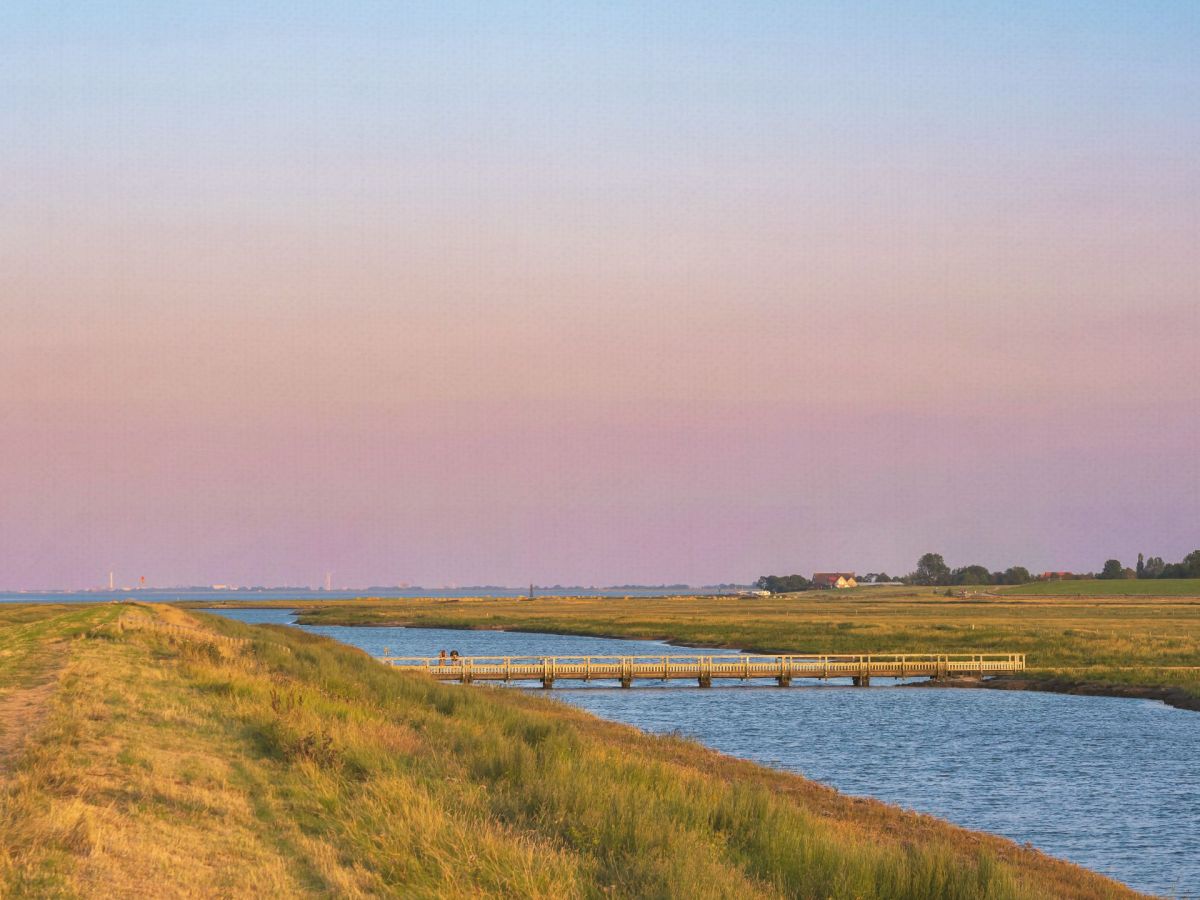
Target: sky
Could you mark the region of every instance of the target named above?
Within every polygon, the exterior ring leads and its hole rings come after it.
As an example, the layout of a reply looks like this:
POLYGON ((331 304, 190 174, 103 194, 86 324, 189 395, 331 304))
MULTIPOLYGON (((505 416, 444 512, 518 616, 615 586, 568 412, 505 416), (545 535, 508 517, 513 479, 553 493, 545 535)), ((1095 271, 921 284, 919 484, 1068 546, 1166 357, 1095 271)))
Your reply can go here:
POLYGON ((10 0, 0 6, 0 588, 85 588, 106 583, 255 584, 417 585, 749 582, 760 574, 840 570, 910 572, 921 552, 942 552, 950 564, 1085 571, 1143 552, 1175 561, 1200 545, 1200 11, 1196 2, 713 2, 164 3, 10 0))

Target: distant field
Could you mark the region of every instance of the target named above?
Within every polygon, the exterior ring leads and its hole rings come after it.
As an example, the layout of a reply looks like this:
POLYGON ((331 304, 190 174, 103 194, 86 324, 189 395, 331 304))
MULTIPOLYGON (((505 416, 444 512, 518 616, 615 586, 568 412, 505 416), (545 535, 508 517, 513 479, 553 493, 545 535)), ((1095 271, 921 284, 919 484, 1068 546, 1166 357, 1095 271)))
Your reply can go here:
POLYGON ((995 588, 999 593, 1032 596, 1109 597, 1120 596, 1200 597, 1200 579, 1156 579, 1132 580, 1092 580, 1039 582, 1023 585, 995 588))

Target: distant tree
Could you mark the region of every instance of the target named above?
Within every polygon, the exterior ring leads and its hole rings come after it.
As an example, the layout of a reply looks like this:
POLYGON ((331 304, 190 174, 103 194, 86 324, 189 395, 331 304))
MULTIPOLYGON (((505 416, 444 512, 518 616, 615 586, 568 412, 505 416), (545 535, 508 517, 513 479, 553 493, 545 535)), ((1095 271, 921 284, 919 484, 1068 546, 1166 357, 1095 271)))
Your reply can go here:
POLYGON ((755 586, 762 590, 766 590, 773 594, 788 593, 808 590, 810 583, 803 575, 794 574, 786 576, 762 576, 755 582, 755 586))
POLYGON ((958 585, 982 585, 991 583, 991 574, 987 567, 975 564, 956 569, 951 574, 951 583, 958 585))
POLYGON ((1200 550, 1195 550, 1185 556, 1181 562, 1177 563, 1164 564, 1162 558, 1152 557, 1146 562, 1147 577, 1155 577, 1165 579, 1200 578, 1200 550))
POLYGON ((784 592, 794 592, 805 591, 809 589, 811 585, 810 581, 804 575, 794 574, 784 578, 784 592))
POLYGON ((1124 568, 1118 559, 1107 559, 1101 572, 1098 577, 1101 579, 1115 580, 1124 578, 1124 568))
POLYGON ((951 571, 940 554, 932 553, 926 553, 920 557, 916 569, 910 577, 914 584, 925 585, 940 585, 949 584, 951 571))
POLYGON ((1194 578, 1200 578, 1200 549, 1193 551, 1183 558, 1181 565, 1186 573, 1183 577, 1194 578))
POLYGON ((1010 585, 1025 584, 1033 580, 1031 575, 1025 567, 1015 566, 1007 569, 1003 574, 1003 579, 1001 583, 1010 585))
POLYGON ((1143 554, 1139 552, 1136 565, 1136 578, 1141 579, 1145 577, 1145 566, 1143 554))
POLYGON ((870 583, 877 584, 889 582, 893 579, 885 572, 869 572, 856 578, 857 582, 861 584, 866 584, 870 583))

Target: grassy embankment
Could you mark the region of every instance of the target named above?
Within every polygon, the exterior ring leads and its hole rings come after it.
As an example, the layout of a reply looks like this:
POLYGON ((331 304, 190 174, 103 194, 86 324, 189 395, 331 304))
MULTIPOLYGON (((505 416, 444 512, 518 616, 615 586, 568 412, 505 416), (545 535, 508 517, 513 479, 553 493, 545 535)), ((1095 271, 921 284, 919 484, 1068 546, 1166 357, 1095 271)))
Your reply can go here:
POLYGON ((1030 672, 1023 678, 998 679, 991 685, 1153 697, 1185 708, 1200 709, 1200 597, 1079 598, 999 597, 947 598, 929 589, 864 588, 844 592, 813 592, 776 598, 690 598, 634 599, 556 598, 521 600, 372 600, 303 608, 300 621, 307 624, 402 625, 459 628, 487 628, 669 640, 680 644, 767 652, 827 653, 1026 652, 1030 672))
POLYGON ((721 756, 685 740, 647 735, 524 692, 436 684, 422 675, 387 670, 353 648, 289 629, 249 626, 163 607, 108 605, 92 607, 0 609, 0 756, 0 896, 523 896, 1072 897, 1133 896, 1119 885, 1031 850, 871 801, 850 799, 800 778, 721 756))

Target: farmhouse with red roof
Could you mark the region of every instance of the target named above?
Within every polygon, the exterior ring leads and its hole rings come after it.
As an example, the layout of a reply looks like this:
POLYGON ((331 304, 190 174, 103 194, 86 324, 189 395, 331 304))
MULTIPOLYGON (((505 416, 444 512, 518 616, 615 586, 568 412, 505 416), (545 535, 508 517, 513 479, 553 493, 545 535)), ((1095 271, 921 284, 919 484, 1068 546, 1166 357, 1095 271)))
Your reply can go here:
POLYGON ((857 583, 854 572, 833 572, 831 573, 814 573, 811 581, 814 588, 821 589, 839 589, 855 587, 857 583))

